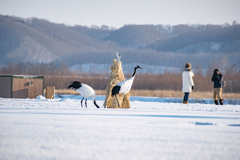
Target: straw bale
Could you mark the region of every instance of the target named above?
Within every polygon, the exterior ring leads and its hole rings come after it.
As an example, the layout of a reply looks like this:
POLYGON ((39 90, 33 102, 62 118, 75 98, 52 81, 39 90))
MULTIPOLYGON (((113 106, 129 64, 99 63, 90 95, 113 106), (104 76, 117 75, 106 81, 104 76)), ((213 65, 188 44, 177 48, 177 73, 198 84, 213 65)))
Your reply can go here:
MULTIPOLYGON (((114 59, 113 61, 113 65, 110 67, 111 71, 110 77, 106 88, 106 98, 104 104, 104 108, 119 108, 117 102, 116 98, 111 96, 111 92, 113 87, 115 86, 120 82, 125 80, 122 68, 122 64, 120 60, 118 63, 117 59, 114 59)), ((124 94, 120 93, 122 94, 118 94, 117 97, 119 102, 120 108, 130 108, 130 103, 129 99, 130 95, 128 92, 124 97, 124 94)))

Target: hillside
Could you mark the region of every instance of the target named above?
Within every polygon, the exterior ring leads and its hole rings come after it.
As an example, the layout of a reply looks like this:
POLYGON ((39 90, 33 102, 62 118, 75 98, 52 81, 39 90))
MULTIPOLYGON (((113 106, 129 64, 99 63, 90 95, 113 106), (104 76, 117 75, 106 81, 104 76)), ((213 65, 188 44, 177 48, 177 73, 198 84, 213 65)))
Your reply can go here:
POLYGON ((118 29, 110 28, 104 25, 100 27, 96 26, 89 27, 83 26, 69 26, 62 24, 51 23, 47 20, 39 19, 35 18, 25 19, 17 17, 4 16, 0 15, 0 63, 3 65, 9 63, 20 63, 25 62, 37 63, 66 62, 69 66, 94 63, 95 64, 111 64, 117 50, 122 56, 122 61, 129 64, 136 63, 140 64, 174 67, 182 67, 184 63, 189 62, 206 69, 212 61, 219 60, 229 64, 236 64, 238 69, 240 67, 238 63, 240 60, 240 25, 236 24, 232 25, 178 25, 174 26, 164 25, 126 25, 118 29))
POLYGON ((172 38, 170 38, 166 40, 159 40, 153 44, 150 45, 149 48, 154 49, 158 51, 174 52, 185 53, 226 53, 239 52, 240 50, 240 25, 235 25, 227 27, 224 27, 215 25, 208 25, 203 28, 198 29, 178 34, 178 35, 172 38))
POLYGON ((118 46, 110 42, 101 41, 88 35, 84 33, 78 32, 72 27, 68 27, 62 24, 57 24, 51 23, 45 20, 35 19, 37 18, 30 19, 26 19, 28 20, 12 17, 8 17, 0 16, 0 21, 1 51, 1 62, 20 62, 24 61, 27 62, 48 63, 54 61, 72 61, 76 60, 76 55, 96 53, 108 53, 115 52, 116 49, 119 50, 118 46))

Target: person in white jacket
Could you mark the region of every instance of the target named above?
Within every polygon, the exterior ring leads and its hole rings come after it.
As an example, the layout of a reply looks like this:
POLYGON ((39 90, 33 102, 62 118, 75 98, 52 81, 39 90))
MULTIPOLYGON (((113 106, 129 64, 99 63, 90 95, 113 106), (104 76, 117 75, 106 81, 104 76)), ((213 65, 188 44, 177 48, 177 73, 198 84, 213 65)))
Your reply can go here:
POLYGON ((185 66, 185 68, 182 73, 182 92, 184 92, 183 104, 188 104, 188 100, 189 94, 192 90, 193 88, 194 90, 194 83, 192 78, 194 75, 193 71, 191 69, 191 64, 189 63, 188 62, 185 66))

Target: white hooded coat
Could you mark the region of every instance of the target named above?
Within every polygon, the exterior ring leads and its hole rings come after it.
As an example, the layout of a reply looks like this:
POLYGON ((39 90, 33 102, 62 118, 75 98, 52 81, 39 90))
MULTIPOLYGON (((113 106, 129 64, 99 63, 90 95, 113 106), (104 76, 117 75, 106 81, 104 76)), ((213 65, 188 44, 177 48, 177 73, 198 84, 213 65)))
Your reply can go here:
POLYGON ((192 86, 194 86, 194 83, 192 78, 194 75, 193 71, 190 69, 184 69, 183 73, 182 74, 182 92, 191 92, 192 90, 192 86))

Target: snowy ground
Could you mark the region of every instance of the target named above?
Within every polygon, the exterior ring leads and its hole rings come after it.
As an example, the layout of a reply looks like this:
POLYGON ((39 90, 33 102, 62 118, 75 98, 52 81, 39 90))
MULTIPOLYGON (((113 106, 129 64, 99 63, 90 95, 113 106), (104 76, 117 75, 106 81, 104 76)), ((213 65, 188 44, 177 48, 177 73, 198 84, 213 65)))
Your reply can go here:
MULTIPOLYGON (((229 160, 240 159, 240 105, 232 105, 216 106, 212 104, 203 104, 193 103, 186 105, 179 103, 170 103, 164 100, 154 101, 155 98, 132 97, 131 102, 131 109, 98 109, 94 107, 91 100, 88 101, 88 108, 80 108, 80 96, 63 96, 65 97, 52 100, 40 99, 8 99, 0 98, 0 160, 17 159, 31 160, 42 159, 57 159, 106 160, 125 160, 178 159, 198 159, 203 160, 224 159, 229 160)), ((97 103, 102 106, 104 97, 99 95, 97 103)))

